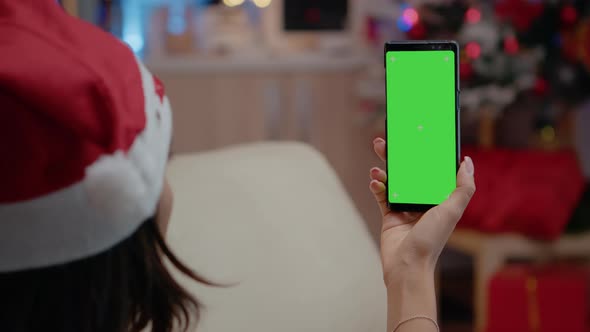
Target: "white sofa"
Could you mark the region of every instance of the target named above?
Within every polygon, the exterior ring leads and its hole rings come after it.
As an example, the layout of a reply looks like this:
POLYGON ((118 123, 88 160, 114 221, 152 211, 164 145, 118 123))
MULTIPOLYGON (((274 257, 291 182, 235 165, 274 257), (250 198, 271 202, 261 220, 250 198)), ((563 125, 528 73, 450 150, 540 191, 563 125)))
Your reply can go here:
POLYGON ((198 332, 295 332, 308 331, 361 332, 383 332, 386 328, 386 301, 377 246, 369 234, 363 221, 332 169, 320 154, 308 146, 296 143, 260 143, 199 154, 176 156, 169 166, 169 179, 175 193, 175 205, 168 236, 171 246, 186 263, 204 276, 218 282, 239 284, 228 288, 211 288, 182 280, 205 306, 198 328, 198 332))

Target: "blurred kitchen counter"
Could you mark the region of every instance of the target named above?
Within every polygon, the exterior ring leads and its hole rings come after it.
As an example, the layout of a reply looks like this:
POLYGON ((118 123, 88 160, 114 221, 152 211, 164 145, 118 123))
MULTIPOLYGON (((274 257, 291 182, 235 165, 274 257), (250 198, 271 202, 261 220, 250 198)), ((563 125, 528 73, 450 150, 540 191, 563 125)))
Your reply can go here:
POLYGON ((151 59, 146 59, 146 64, 154 71, 163 71, 173 73, 194 74, 227 72, 236 73, 251 72, 262 73, 290 72, 294 71, 299 72, 336 71, 356 69, 362 69, 370 64, 370 58, 363 55, 343 55, 316 53, 307 54, 282 55, 260 54, 254 54, 219 56, 206 56, 190 55, 151 59))
POLYGON ((164 83, 173 108, 175 129, 172 149, 177 153, 197 152, 235 144, 267 140, 294 140, 309 143, 323 153, 335 169, 363 215, 370 224, 369 229, 376 237, 380 226, 378 211, 368 189, 368 171, 370 167, 381 164, 371 151, 374 128, 362 124, 361 99, 358 92, 358 85, 370 60, 364 56, 306 55, 289 56, 249 56, 212 58, 179 56, 163 59, 147 59, 146 64, 164 83))

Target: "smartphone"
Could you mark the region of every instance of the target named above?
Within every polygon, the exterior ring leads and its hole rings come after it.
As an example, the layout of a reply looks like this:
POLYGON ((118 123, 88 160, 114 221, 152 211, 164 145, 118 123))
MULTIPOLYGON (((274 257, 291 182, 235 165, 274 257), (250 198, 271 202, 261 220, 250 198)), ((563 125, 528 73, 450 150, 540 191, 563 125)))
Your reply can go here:
POLYGON ((456 186, 456 177, 459 165, 460 148, 459 97, 459 78, 458 67, 459 51, 457 43, 453 41, 405 41, 385 43, 386 98, 387 184, 387 194, 389 206, 393 211, 425 211, 447 199, 456 186))

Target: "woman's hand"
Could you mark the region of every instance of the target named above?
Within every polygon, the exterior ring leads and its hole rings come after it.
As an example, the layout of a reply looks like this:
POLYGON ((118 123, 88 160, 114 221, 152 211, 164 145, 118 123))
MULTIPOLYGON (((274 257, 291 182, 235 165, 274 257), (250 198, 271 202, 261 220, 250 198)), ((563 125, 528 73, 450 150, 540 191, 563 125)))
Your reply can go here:
MULTIPOLYGON (((457 188, 446 201, 424 213, 404 213, 393 212, 388 208, 386 192, 387 173, 381 169, 376 167, 370 170, 371 181, 370 188, 373 193, 381 211, 383 218, 381 238, 381 254, 386 286, 395 275, 395 274, 407 269, 418 268, 434 269, 437 259, 468 204, 475 191, 474 174, 474 166, 470 158, 466 157, 462 163, 457 176, 457 188)), ((374 141, 374 149, 378 156, 385 161, 386 142, 379 138, 374 141)))
MULTIPOLYGON (((388 208, 386 189, 387 173, 378 167, 370 170, 370 189, 374 195, 382 214, 381 255, 385 284, 388 290, 390 308, 389 313, 389 324, 390 328, 409 316, 416 315, 426 315, 436 320, 436 305, 434 297, 434 283, 433 278, 435 266, 440 254, 457 223, 475 192, 474 173, 474 166, 472 160, 466 156, 457 174, 457 187, 447 200, 424 213, 393 212, 388 208)), ((386 142, 380 138, 374 140, 374 150, 380 158, 385 161, 386 142)), ((418 321, 407 326, 418 330, 422 325, 408 326, 414 324, 428 324, 428 322, 418 321)))

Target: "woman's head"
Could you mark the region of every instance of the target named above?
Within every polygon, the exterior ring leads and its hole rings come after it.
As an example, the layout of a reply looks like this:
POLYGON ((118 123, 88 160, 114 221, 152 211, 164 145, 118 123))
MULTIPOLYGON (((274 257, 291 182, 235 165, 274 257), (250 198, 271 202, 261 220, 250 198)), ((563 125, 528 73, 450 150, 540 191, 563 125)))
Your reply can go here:
POLYGON ((0 0, 0 34, 4 40, 0 44, 0 116, 0 242, 0 331, 36 331, 38 327, 48 331, 119 331, 135 330, 151 323, 156 331, 168 331, 175 318, 188 317, 189 311, 197 312, 198 303, 173 280, 163 264, 165 260, 193 279, 201 280, 173 256, 161 236, 167 227, 171 206, 171 192, 164 179, 172 132, 170 105, 159 80, 148 71, 127 47, 108 34, 65 14, 54 0, 28 1, 0 0))
POLYGON ((207 283, 180 262, 168 248, 154 219, 146 221, 128 238, 109 249, 96 255, 72 262, 44 268, 0 274, 0 330, 10 332, 52 331, 61 332, 140 332, 149 326, 153 332, 170 332, 175 327, 187 327, 198 319, 199 302, 176 282, 166 266, 167 262, 182 273, 197 281, 207 283))

